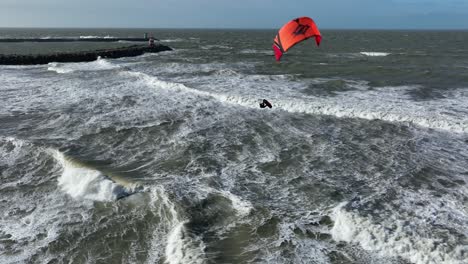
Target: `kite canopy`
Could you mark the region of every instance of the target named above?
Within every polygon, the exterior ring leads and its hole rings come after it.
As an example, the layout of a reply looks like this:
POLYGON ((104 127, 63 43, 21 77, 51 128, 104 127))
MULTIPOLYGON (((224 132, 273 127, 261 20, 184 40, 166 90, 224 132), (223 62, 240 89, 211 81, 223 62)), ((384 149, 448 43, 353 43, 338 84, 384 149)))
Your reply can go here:
POLYGON ((321 35, 315 23, 311 18, 307 17, 301 17, 290 21, 283 26, 279 31, 274 40, 273 48, 277 62, 285 52, 298 43, 311 37, 315 37, 316 42, 317 46, 320 45, 321 39, 321 35))

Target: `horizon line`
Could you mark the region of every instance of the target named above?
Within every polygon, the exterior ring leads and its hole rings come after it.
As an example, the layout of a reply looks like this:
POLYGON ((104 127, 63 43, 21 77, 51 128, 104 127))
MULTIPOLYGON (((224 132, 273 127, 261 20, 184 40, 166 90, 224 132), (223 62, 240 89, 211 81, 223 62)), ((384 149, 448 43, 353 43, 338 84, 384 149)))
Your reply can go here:
MULTIPOLYGON (((143 29, 170 30, 277 30, 280 28, 254 28, 232 27, 118 27, 114 26, 108 27, 69 27, 54 27, 32 26, 6 27, 1 27, 0 25, 0 29, 138 29, 136 30, 143 29)), ((468 31, 468 28, 404 28, 358 28, 360 27, 352 28, 326 27, 321 27, 321 30, 382 30, 395 31, 399 30, 404 31, 435 31, 439 30, 444 31, 468 31)))

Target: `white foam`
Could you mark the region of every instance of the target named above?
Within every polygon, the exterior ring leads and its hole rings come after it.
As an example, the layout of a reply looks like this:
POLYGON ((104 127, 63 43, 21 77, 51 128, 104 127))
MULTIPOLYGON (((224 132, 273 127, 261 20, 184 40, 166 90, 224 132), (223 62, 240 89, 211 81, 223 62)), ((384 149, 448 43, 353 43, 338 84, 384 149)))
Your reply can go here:
MULTIPOLYGON (((24 205, 18 204, 15 209, 26 210, 30 211, 28 214, 20 219, 8 216, 9 212, 5 212, 5 215, 0 217, 2 224, 0 228, 1 233, 10 235, 10 240, 15 241, 15 246, 23 245, 13 254, 0 254, 0 263, 26 263, 30 261, 31 256, 38 253, 39 249, 46 247, 52 242, 59 238, 62 220, 61 215, 65 207, 61 200, 53 198, 54 194, 43 194, 43 197, 37 198, 46 203, 37 203, 37 201, 32 201, 23 196, 18 198, 29 205, 24 205)), ((0 251, 3 249, 0 246, 0 251)))
POLYGON ((167 243, 165 251, 166 263, 172 264, 199 263, 205 263, 204 248, 203 243, 200 241, 194 242, 187 233, 184 222, 180 222, 175 224, 168 236, 167 243), (198 246, 195 244, 199 244, 198 246))
POLYGON ((334 225, 331 231, 332 238, 337 241, 342 241, 359 244, 365 250, 374 252, 383 257, 401 257, 413 263, 420 264, 462 264, 465 255, 468 249, 468 245, 449 245, 446 243, 453 243, 450 238, 446 241, 438 237, 428 230, 433 228, 430 217, 434 212, 428 215, 416 216, 412 216, 404 212, 399 212, 397 208, 393 208, 390 215, 381 222, 376 222, 372 217, 367 214, 362 215, 354 211, 349 211, 344 208, 346 202, 339 205, 333 210, 332 217, 334 221, 334 225), (430 227, 425 227, 428 223, 430 227))
POLYGON ((248 49, 243 49, 245 50, 240 50, 239 53, 244 54, 261 54, 270 55, 274 55, 274 54, 273 50, 264 50, 248 49))
POLYGON ((323 264, 330 263, 330 259, 327 255, 330 249, 330 245, 328 245, 319 240, 305 238, 298 235, 296 230, 300 228, 302 232, 307 232, 306 230, 302 230, 301 225, 297 221, 289 222, 287 217, 285 217, 283 221, 277 225, 278 235, 275 241, 265 241, 263 247, 259 247, 260 251, 266 251, 264 256, 266 263, 312 263, 323 264), (292 254, 287 254, 290 252, 295 252, 292 254))
MULTIPOLYGON (((419 89, 419 86, 380 87, 369 90, 366 82, 360 81, 348 81, 346 85, 356 90, 340 92, 335 96, 329 97, 318 97, 292 93, 291 89, 296 83, 287 80, 288 76, 283 76, 286 80, 274 79, 278 81, 285 81, 288 89, 284 89, 276 83, 275 94, 271 94, 270 101, 273 105, 273 111, 281 110, 293 113, 304 113, 318 115, 327 115, 345 118, 357 118, 371 120, 377 119, 390 122, 414 124, 421 127, 444 130, 459 133, 468 133, 468 115, 460 115, 460 112, 468 113, 468 96, 463 90, 447 92, 447 98, 423 101, 414 101, 408 93, 413 89, 419 89)), ((135 72, 130 72, 131 75, 136 76, 153 86, 162 89, 193 94, 200 96, 213 98, 221 102, 254 109, 258 109, 258 99, 263 97, 260 93, 271 92, 271 87, 257 84, 261 81, 271 81, 274 76, 250 76, 245 90, 239 90, 243 86, 234 78, 228 78, 234 83, 225 83, 217 84, 207 87, 216 89, 216 91, 206 91, 192 88, 180 83, 163 81, 143 73, 135 72), (255 90, 251 88, 251 82, 257 83, 255 90), (231 92, 233 85, 237 85, 237 90, 231 92)), ((317 82, 325 82, 332 79, 324 79, 317 82)), ((297 83, 298 88, 304 84, 297 83)), ((242 75, 239 80, 243 79, 242 75)))
POLYGON ((80 39, 96 39, 100 38, 107 39, 111 39, 116 38, 109 35, 105 36, 99 36, 87 35, 85 36, 79 36, 80 39))
POLYGON ((52 149, 51 151, 58 162, 59 161, 63 168, 62 174, 58 180, 58 184, 61 188, 64 191, 72 197, 76 199, 87 199, 97 201, 112 201, 127 195, 132 191, 127 189, 111 180, 101 172, 95 169, 89 168, 66 157, 60 152, 52 149))
MULTIPOLYGON (((232 69, 227 68, 226 64, 222 63, 199 64, 196 66, 190 65, 192 64, 170 63, 166 63, 159 66, 156 66, 157 68, 158 73, 182 74, 189 73, 208 73, 214 71, 229 71, 232 69)), ((156 53, 154 54, 158 54, 160 53, 156 53)))
POLYGON ((224 69, 218 70, 214 73, 217 75, 234 76, 241 75, 238 72, 232 69, 226 68, 228 69, 224 69))
POLYGON ((232 49, 232 47, 225 45, 203 45, 205 46, 201 46, 201 48, 206 50, 215 49, 232 49))
MULTIPOLYGON (((8 175, 10 168, 14 171, 14 167, 19 163, 21 163, 26 159, 32 157, 28 157, 33 148, 31 144, 25 141, 9 137, 4 138, 0 136, 0 167, 7 167, 4 171, 5 175, 8 175)), ((0 183, 0 191, 5 188, 16 188, 22 184, 30 182, 34 180, 34 177, 32 173, 26 173, 13 177, 8 177, 3 179, 0 183)), ((39 157, 35 156, 35 160, 39 157)), ((33 153, 33 154, 40 155, 40 154, 33 153)))
POLYGON ((238 213, 240 217, 244 217, 248 216, 253 209, 253 208, 252 204, 248 201, 242 199, 238 196, 228 191, 219 191, 220 193, 231 201, 232 206, 238 213))
POLYGON ((185 84, 171 82, 163 81, 155 77, 139 72, 126 72, 126 74, 129 74, 138 78, 142 80, 147 84, 154 86, 161 89, 169 90, 175 92, 179 92, 192 93, 204 96, 210 96, 212 95, 208 92, 201 91, 194 89, 190 88, 184 85, 185 84))
POLYGON ((45 36, 40 38, 41 39, 75 39, 80 37, 72 36, 45 36))
POLYGON ((166 39, 160 41, 162 42, 182 42, 186 40, 181 38, 177 38, 175 39, 166 39))
POLYGON ((218 190, 214 188, 206 186, 199 186, 198 189, 199 191, 197 199, 205 199, 207 198, 209 194, 217 194, 222 196, 230 200, 231 202, 232 209, 233 209, 237 212, 237 216, 241 218, 248 216, 253 209, 253 206, 250 201, 245 200, 238 196, 227 190, 218 190))
POLYGON ((84 35, 80 36, 48 36, 40 37, 40 39, 77 39, 75 38, 84 39, 114 39, 115 37, 109 35, 103 36, 87 35, 84 35))
POLYGON ((274 101, 275 107, 291 112, 301 112, 305 113, 331 115, 339 117, 368 119, 370 120, 377 119, 392 122, 408 122, 423 127, 432 128, 456 132, 468 132, 468 116, 456 114, 458 111, 468 111, 468 105, 466 102, 467 97, 455 97, 421 102, 413 101, 407 94, 409 91, 418 87, 404 86, 398 87, 384 87, 378 88, 364 92, 358 91, 339 92, 338 96, 327 98, 311 98, 306 101, 299 99, 291 99, 287 100, 281 99, 274 101))
POLYGON ((28 142, 11 138, 6 138, 4 143, 0 137, 0 167, 5 160, 3 154, 14 162, 12 167, 20 165, 23 169, 4 172, 9 176, 4 180, 10 180, 12 184, 7 192, 7 196, 1 198, 7 202, 3 204, 0 214, 0 234, 7 244, 0 245, 0 251, 3 251, 2 245, 10 244, 4 254, 0 254, 0 263, 24 263, 31 262, 31 256, 38 256, 37 262, 48 262, 43 260, 44 253, 41 249, 46 248, 62 234, 62 229, 67 226, 66 222, 85 222, 89 215, 81 214, 81 204, 70 203, 64 198, 62 193, 49 188, 43 189, 45 185, 55 185, 55 165, 52 169, 46 163, 50 158, 42 148, 28 142), (23 192, 17 190, 28 189, 34 190, 23 192), (8 143, 6 151, 1 147, 8 143), (34 186, 38 186, 37 190, 34 186), (49 173, 44 173, 49 170, 49 173))
MULTIPOLYGON (((244 97, 242 95, 232 94, 226 94, 209 91, 200 90, 192 88, 184 84, 175 82, 164 81, 154 76, 139 72, 125 72, 138 78, 147 84, 159 89, 163 89, 168 91, 185 93, 205 97, 210 97, 222 102, 232 104, 255 108, 258 106, 257 103, 259 97, 255 95, 244 97)), ((261 82, 269 82, 272 80, 286 80, 291 77, 287 75, 267 76, 253 75, 251 77, 252 81, 261 82)), ((223 70, 216 73, 224 73, 220 75, 226 75, 225 72, 229 77, 238 76, 240 80, 244 77, 232 70, 223 70)), ((259 92, 262 88, 266 90, 270 87, 259 87, 259 92)), ((233 86, 227 83, 226 89, 230 88, 233 86)), ((225 87, 215 86, 219 90, 225 87)))
POLYGON ((167 245, 165 250, 166 262, 172 264, 174 264, 183 263, 184 257, 184 249, 183 238, 184 224, 185 223, 181 222, 174 226, 169 235, 167 241, 167 245))
POLYGON ((117 69, 121 66, 113 64, 105 59, 99 57, 96 61, 80 63, 61 63, 53 62, 48 64, 48 70, 63 74, 70 73, 78 71, 91 71, 108 70, 117 69))
POLYGON ((360 54, 367 56, 374 57, 378 57, 387 56, 391 54, 392 53, 380 52, 360 52, 360 54))
POLYGON ((0 146, 0 164, 5 164, 11 166, 15 164, 23 146, 25 143, 24 141, 11 137, 0 137, 0 143, 2 143, 0 146), (12 144, 13 148, 9 148, 7 147, 12 144))
POLYGON ((68 73, 70 73, 74 71, 74 70, 61 67, 61 64, 53 62, 48 64, 49 65, 48 70, 50 71, 54 71, 61 74, 68 73))
MULTIPOLYGON (((151 252, 159 252, 161 246, 161 237, 165 231, 168 231, 165 241, 165 249, 164 251, 165 263, 173 264, 194 263, 205 263, 204 242, 188 233, 185 227, 186 221, 182 220, 176 210, 175 204, 171 201, 162 187, 155 187, 151 189, 152 205, 161 218, 161 222, 162 230, 155 230, 153 234, 151 252)), ((146 263, 155 263, 161 257, 157 254, 152 253, 146 263)))

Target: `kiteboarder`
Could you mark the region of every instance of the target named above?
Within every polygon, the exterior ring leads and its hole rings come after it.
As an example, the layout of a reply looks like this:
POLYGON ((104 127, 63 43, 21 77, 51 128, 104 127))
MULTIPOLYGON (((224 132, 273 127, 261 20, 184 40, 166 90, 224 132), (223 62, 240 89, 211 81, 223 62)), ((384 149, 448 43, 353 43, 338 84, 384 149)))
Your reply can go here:
POLYGON ((263 108, 267 107, 272 108, 272 106, 270 102, 265 99, 263 99, 263 100, 260 104, 260 108, 263 108))

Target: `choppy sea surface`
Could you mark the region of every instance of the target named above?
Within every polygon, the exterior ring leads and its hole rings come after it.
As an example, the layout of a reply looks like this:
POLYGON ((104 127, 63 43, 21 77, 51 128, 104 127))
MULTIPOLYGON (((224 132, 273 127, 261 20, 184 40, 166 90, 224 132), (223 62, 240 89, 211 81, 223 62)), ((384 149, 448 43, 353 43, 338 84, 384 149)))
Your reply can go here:
MULTIPOLYGON (((0 29, 0 37, 140 37, 147 31, 175 50, 131 58, 105 59, 84 63, 53 63, 35 66, 0 66, 0 263, 412 263, 463 264, 468 259, 468 31, 355 31, 323 30, 323 43, 318 49, 312 40, 302 42, 285 54, 281 63, 275 62, 271 47, 275 30, 174 30, 0 29), (259 103, 264 97, 272 103, 273 109, 259 109, 259 103)), ((19 50, 47 51, 70 47, 31 44, 0 44, 3 53, 19 50)))

